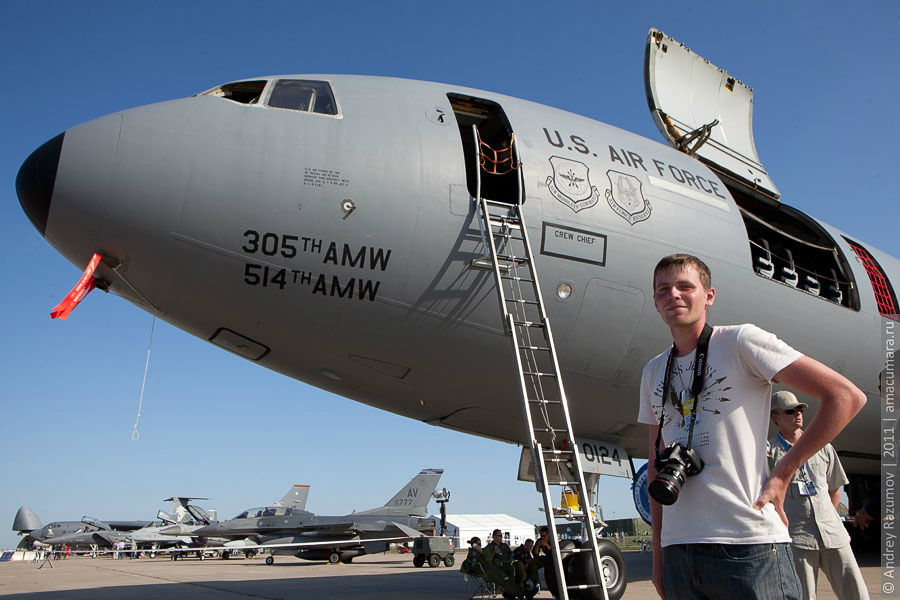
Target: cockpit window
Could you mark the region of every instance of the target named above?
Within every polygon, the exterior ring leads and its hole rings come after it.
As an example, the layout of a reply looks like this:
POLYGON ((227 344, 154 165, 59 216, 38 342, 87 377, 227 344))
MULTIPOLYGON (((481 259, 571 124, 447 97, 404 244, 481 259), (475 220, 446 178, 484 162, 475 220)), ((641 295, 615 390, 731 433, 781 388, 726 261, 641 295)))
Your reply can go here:
POLYGON ((323 81, 303 80, 278 80, 274 85, 268 101, 268 106, 331 115, 337 115, 336 103, 329 83, 323 81))
POLYGON ((266 79, 257 81, 245 81, 225 84, 219 87, 202 94, 204 95, 224 98, 236 102, 244 104, 257 104, 267 83, 266 79))

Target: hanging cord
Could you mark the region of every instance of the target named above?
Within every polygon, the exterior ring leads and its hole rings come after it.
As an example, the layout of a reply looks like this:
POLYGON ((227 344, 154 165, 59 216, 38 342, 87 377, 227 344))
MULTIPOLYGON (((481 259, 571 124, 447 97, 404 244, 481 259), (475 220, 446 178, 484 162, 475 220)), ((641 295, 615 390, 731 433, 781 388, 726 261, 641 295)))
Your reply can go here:
POLYGON ((132 441, 138 441, 140 438, 140 434, 138 428, 139 422, 141 417, 142 403, 146 381, 149 364, 150 355, 155 327, 156 316, 154 315, 152 320, 150 336, 148 346, 142 383, 140 393, 138 410, 131 437, 132 441))

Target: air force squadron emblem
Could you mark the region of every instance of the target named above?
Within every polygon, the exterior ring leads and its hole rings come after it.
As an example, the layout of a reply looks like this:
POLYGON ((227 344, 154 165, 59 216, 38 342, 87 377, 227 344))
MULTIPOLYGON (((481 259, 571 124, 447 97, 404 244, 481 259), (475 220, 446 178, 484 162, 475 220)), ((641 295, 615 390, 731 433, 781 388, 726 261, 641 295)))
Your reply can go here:
POLYGON ((612 210, 632 225, 649 218, 652 210, 650 202, 643 197, 641 181, 635 176, 608 169, 607 174, 610 181, 611 188, 606 191, 606 198, 612 210))
POLYGON ((589 174, 589 168, 584 163, 553 155, 549 160, 553 169, 553 175, 547 178, 546 182, 552 195, 559 201, 577 213, 582 210, 592 207, 599 201, 600 196, 596 187, 590 185, 589 174))

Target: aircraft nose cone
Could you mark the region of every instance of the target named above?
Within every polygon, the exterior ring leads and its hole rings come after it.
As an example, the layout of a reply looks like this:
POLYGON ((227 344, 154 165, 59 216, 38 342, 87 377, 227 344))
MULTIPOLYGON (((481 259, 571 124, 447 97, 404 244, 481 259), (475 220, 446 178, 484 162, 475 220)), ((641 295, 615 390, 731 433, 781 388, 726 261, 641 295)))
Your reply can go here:
POLYGON ((20 168, 16 178, 16 190, 21 206, 32 223, 43 237, 45 234, 61 151, 65 133, 62 133, 48 141, 35 150, 24 162, 20 168))

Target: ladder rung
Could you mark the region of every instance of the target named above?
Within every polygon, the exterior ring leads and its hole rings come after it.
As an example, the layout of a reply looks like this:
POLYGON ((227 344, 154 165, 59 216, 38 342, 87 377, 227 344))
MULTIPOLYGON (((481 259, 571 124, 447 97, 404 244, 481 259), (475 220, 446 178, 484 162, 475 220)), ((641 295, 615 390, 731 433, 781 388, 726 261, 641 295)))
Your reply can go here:
POLYGON ((514 320, 513 324, 517 326, 528 327, 543 328, 545 323, 541 322, 523 321, 514 320))
POLYGON ((570 455, 574 454, 574 451, 570 450, 545 449, 542 449, 543 453, 557 455, 566 454, 570 455))
POLYGON ((554 481, 552 485, 568 486, 572 487, 571 486, 577 485, 581 482, 577 481, 554 481))
POLYGON ((561 554, 569 553, 573 553, 592 552, 594 548, 561 548, 560 550, 561 554))
POLYGON ((576 589, 581 590, 586 589, 597 588, 601 587, 601 584, 582 584, 580 585, 566 585, 567 589, 576 589))
POLYGON ((503 274, 502 279, 520 281, 528 283, 534 283, 534 281, 530 279, 517 276, 512 276, 504 275, 503 274))
POLYGON ((565 428, 534 428, 534 431, 537 432, 543 433, 554 432, 559 433, 561 432, 565 432, 569 431, 565 428))
MULTIPOLYGON (((493 270, 494 268, 494 261, 488 256, 485 256, 477 258, 471 260, 471 267, 493 270)), ((510 265, 498 265, 497 266, 501 272, 508 272, 514 268, 510 265)))
POLYGON ((495 237, 495 239, 501 239, 510 242, 517 242, 524 243, 525 239, 522 237, 514 236, 512 232, 520 230, 519 226, 515 225, 491 223, 492 227, 491 232, 495 237))
POLYGON ((506 298, 506 302, 522 304, 536 305, 540 304, 536 301, 532 300, 516 299, 506 298))
POLYGON ((521 225, 521 220, 517 217, 498 215, 489 215, 489 220, 495 222, 508 225, 521 225))
POLYGON ((554 373, 543 372, 531 371, 523 371, 523 375, 542 377, 555 377, 558 376, 554 373))
POLYGON ((545 463, 571 463, 571 459, 565 458, 544 458, 543 461, 545 463))
POLYGON ((550 347, 545 347, 529 345, 519 345, 519 349, 524 350, 550 351, 550 347))
POLYGON ((497 260, 504 260, 512 262, 516 262, 524 264, 529 262, 529 259, 524 257, 518 257, 513 255, 497 254, 497 260))
POLYGON ((492 228, 492 233, 495 237, 495 239, 501 239, 510 242, 520 242, 524 243, 524 238, 520 237, 514 237, 511 232, 519 229, 519 226, 507 225, 497 226, 496 224, 492 223, 495 227, 492 228), (498 227, 503 227, 499 229, 498 227))
POLYGON ((529 402, 538 404, 557 405, 561 405, 563 401, 557 400, 532 399, 528 399, 529 402))

